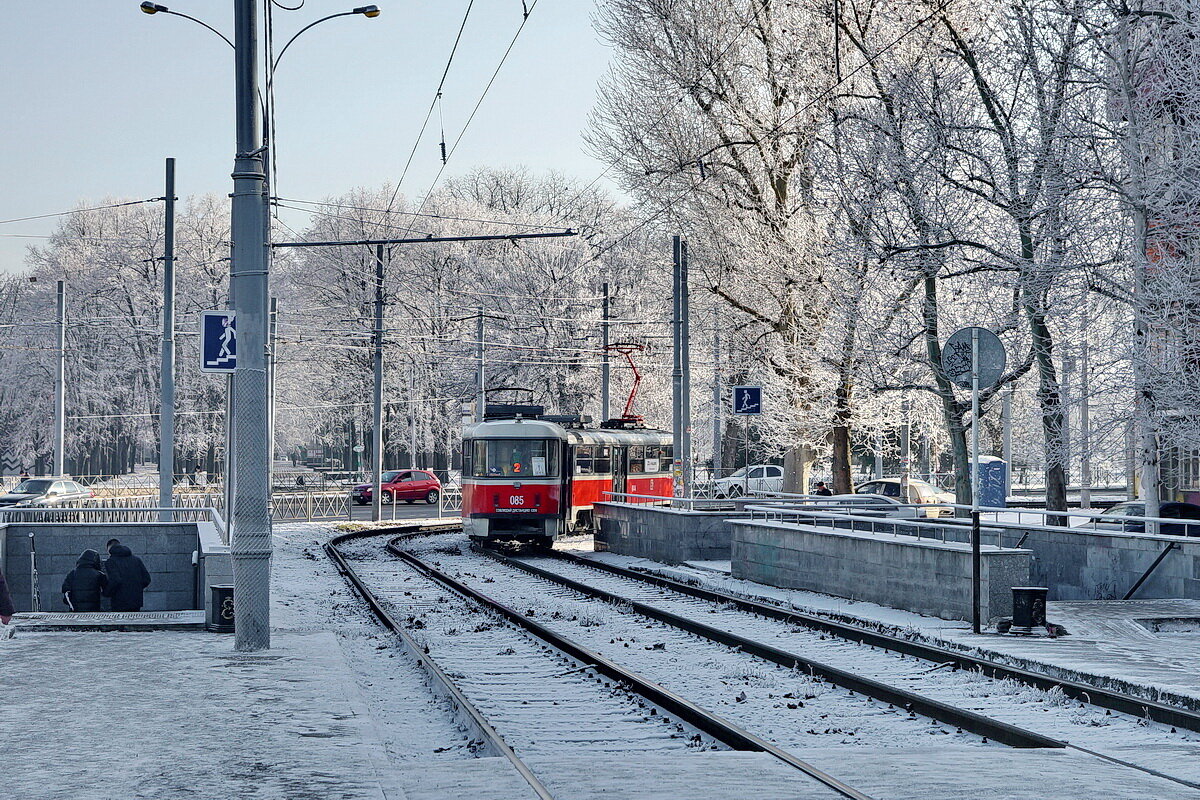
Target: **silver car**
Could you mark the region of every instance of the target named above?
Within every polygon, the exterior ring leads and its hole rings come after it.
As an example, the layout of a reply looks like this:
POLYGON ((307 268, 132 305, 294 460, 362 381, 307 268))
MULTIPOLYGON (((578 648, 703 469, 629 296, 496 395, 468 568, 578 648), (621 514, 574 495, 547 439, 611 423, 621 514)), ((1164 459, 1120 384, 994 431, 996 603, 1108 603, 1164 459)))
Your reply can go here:
POLYGON ((95 495, 92 491, 72 480, 57 478, 30 478, 22 481, 14 489, 0 497, 0 507, 19 508, 42 507, 57 505, 70 501, 88 499, 95 495))

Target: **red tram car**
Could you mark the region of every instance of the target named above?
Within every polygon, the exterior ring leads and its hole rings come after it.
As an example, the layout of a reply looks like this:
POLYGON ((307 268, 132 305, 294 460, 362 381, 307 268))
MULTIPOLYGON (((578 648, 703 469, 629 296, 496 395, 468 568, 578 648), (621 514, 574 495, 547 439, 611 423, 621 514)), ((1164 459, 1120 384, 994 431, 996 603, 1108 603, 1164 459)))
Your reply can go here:
POLYGON ((584 428, 577 419, 542 417, 534 406, 529 413, 498 414, 464 428, 462 486, 464 528, 476 540, 523 540, 549 544, 564 534, 594 530, 593 506, 611 491, 669 499, 673 494, 671 435, 667 432, 632 427, 584 428))

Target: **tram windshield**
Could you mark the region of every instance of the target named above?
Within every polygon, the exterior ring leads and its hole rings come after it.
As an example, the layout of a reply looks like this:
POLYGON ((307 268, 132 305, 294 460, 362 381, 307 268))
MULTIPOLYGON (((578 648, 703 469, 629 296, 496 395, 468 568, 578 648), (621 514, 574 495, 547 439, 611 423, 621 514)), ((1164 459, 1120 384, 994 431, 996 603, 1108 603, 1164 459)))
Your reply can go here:
POLYGON ((490 439, 473 441, 472 475, 478 477, 557 477, 559 473, 559 442, 555 440, 511 439, 490 439))

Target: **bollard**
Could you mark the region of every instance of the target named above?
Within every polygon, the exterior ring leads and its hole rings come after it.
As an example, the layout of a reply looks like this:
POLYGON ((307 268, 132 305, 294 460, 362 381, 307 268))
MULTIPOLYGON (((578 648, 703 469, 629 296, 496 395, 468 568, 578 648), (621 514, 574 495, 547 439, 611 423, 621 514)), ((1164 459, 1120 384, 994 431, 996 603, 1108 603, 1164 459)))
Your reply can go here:
POLYGON ((211 618, 206 627, 209 631, 221 633, 232 633, 235 629, 233 595, 234 587, 230 585, 214 585, 210 587, 211 593, 211 618))
POLYGON ((1044 587, 1013 587, 1013 608, 1012 633, 1031 633, 1033 627, 1046 627, 1046 602, 1048 589, 1044 587))

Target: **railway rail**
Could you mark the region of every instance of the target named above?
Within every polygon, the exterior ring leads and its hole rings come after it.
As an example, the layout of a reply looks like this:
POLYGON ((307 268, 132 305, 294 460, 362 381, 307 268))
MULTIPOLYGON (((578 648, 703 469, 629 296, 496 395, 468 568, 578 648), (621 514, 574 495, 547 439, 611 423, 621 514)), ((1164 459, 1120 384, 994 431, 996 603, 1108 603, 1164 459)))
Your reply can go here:
POLYGON ((579 566, 651 585, 709 602, 727 604, 759 616, 801 626, 827 635, 938 664, 950 665, 955 669, 971 670, 992 678, 1012 680, 1044 691, 1059 690, 1069 697, 1095 706, 1183 729, 1200 732, 1200 712, 1120 692, 1102 686, 1060 678, 1005 664, 951 649, 890 635, 854 624, 816 615, 642 571, 579 556, 563 551, 542 551, 543 555, 579 566))
MULTIPOLYGON (((533 559, 509 556, 490 548, 476 546, 472 549, 509 566, 596 599, 627 606, 636 613, 786 667, 799 667, 853 692, 859 692, 1016 748, 1066 748, 1191 788, 1200 788, 1200 782, 1176 776, 1103 752, 1032 731, 867 677, 859 671, 848 671, 697 620, 655 605, 655 598, 638 598, 636 594, 610 583, 591 583, 529 562, 533 559)), ((670 593, 728 607, 777 621, 802 625, 824 634, 932 663, 941 667, 949 665, 1001 680, 1014 680, 1042 690, 1057 689, 1082 702, 1191 730, 1200 730, 1200 716, 1188 710, 1145 701, 1090 685, 1072 683, 933 646, 904 639, 656 575, 558 551, 539 551, 538 555, 571 566, 574 572, 586 571, 611 575, 626 581, 634 581, 670 593)))
MULTIPOLYGON (((516 629, 531 634, 554 650, 560 660, 564 657, 580 665, 553 677, 561 678, 571 674, 579 682, 598 676, 624 690, 664 713, 649 712, 661 720, 668 715, 728 749, 764 753, 815 781, 834 794, 853 800, 871 800, 870 796, 775 745, 556 632, 525 615, 454 578, 397 545, 405 539, 451 528, 444 526, 408 526, 386 546, 389 552, 408 563, 416 572, 504 620, 516 629)), ((417 640, 389 608, 388 604, 355 567, 345 551, 348 543, 368 536, 379 536, 380 530, 351 533, 333 538, 326 546, 327 553, 381 623, 398 635, 432 678, 440 693, 451 701, 466 726, 487 752, 505 757, 538 798, 554 797, 545 782, 502 734, 494 717, 504 717, 503 708, 484 708, 477 693, 462 685, 470 680, 463 667, 480 657, 469 653, 456 661, 456 670, 436 662, 429 647, 417 640)), ((646 744, 644 730, 634 734, 609 725, 604 736, 618 740, 625 734, 642 737, 634 745, 642 749, 646 744)), ((529 685, 512 686, 514 695, 533 690, 529 685)), ((512 719, 506 719, 510 739, 515 726, 512 719)), ((542 687, 538 691, 560 691, 560 687, 542 687)), ((511 653, 518 658, 529 654, 511 653)), ((543 670, 539 680, 548 678, 543 670)))

